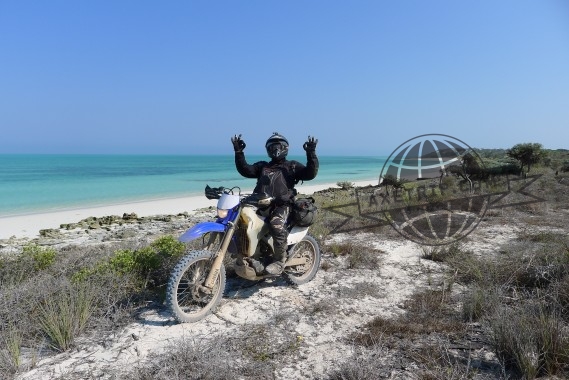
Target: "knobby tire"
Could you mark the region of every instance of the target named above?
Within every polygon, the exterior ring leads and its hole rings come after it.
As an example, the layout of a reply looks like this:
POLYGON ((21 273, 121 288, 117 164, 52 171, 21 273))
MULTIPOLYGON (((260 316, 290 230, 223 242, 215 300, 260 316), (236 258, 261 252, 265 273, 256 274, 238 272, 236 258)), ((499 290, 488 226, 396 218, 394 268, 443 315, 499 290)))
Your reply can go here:
POLYGON ((169 280, 167 290, 167 303, 172 314, 179 322, 195 322, 204 318, 212 312, 220 302, 225 291, 226 279, 225 265, 221 265, 220 272, 210 295, 200 289, 208 275, 213 261, 213 252, 206 250, 201 250, 190 252, 179 261, 172 273, 169 280))
POLYGON ((306 235, 303 239, 291 247, 289 251, 289 258, 303 257, 307 258, 308 263, 307 264, 288 267, 285 267, 284 273, 284 277, 287 282, 293 285, 299 285, 304 284, 310 281, 315 277, 320 266, 321 256, 319 246, 316 240, 311 235, 306 235))

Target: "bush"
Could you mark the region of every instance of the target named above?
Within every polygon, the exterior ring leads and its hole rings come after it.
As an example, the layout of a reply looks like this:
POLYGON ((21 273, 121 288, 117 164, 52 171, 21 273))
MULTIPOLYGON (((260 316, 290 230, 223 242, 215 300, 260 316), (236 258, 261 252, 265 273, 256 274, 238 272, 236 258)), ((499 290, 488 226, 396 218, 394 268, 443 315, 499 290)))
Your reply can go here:
POLYGON ((232 340, 222 338, 214 339, 210 342, 201 340, 191 341, 184 339, 170 345, 163 355, 151 355, 145 363, 135 365, 134 371, 127 370, 121 374, 116 371, 111 374, 111 378, 130 380, 149 380, 182 379, 194 380, 209 379, 226 379, 235 378, 238 373, 240 378, 264 380, 274 379, 273 367, 270 362, 258 361, 236 355, 237 348, 232 340))
POLYGON ((44 247, 31 243, 24 246, 21 254, 15 257, 8 257, 0 258, 0 282, 3 286, 19 284, 32 276, 38 272, 48 269, 55 263, 57 253, 52 247, 44 247))
POLYGON ((453 243, 448 245, 442 246, 421 246, 422 254, 423 259, 431 260, 437 262, 444 262, 464 252, 461 244, 457 242, 453 243))
POLYGON ((520 144, 516 144, 505 152, 510 157, 516 160, 520 163, 522 171, 524 166, 528 167, 527 168, 527 172, 529 172, 533 164, 536 164, 543 160, 547 155, 547 152, 543 148, 541 144, 537 143, 524 143, 520 144))
POLYGON ((39 246, 35 244, 31 244, 24 246, 22 256, 25 258, 29 258, 33 262, 34 270, 38 271, 46 269, 50 267, 55 261, 56 256, 57 252, 52 248, 39 246))
POLYGON ((135 251, 128 249, 124 250, 119 250, 115 251, 114 255, 110 258, 107 265, 108 269, 116 272, 120 274, 125 274, 129 273, 134 272, 139 264, 137 258, 137 253, 140 251, 135 251))
POLYGON ((71 347, 75 339, 85 328, 93 310, 94 292, 86 282, 78 286, 70 286, 48 297, 39 307, 39 321, 45 335, 49 338, 52 348, 58 351, 66 351, 71 347))
POLYGON ((325 247, 334 256, 346 256, 346 264, 349 269, 377 269, 380 265, 381 261, 379 255, 382 251, 373 248, 367 245, 359 244, 355 244, 351 242, 336 244, 332 244, 325 247))
POLYGON ((178 260, 185 252, 186 246, 171 236, 162 236, 151 243, 149 246, 137 249, 123 249, 117 250, 107 259, 101 261, 91 268, 81 268, 72 275, 72 280, 76 282, 85 281, 94 276, 100 276, 106 273, 115 273, 121 275, 131 275, 135 281, 134 286, 140 288, 154 287, 163 285, 166 283, 171 270, 178 260))
POLYGON ((77 338, 87 329, 97 328, 100 333, 116 328, 132 321, 136 307, 154 300, 159 300, 160 296, 154 289, 165 282, 160 279, 166 279, 173 264, 185 252, 185 245, 177 241, 171 236, 162 236, 146 247, 134 248, 123 245, 118 250, 111 245, 91 246, 66 246, 60 250, 33 244, 24 247, 21 254, 0 257, 0 378, 9 378, 20 369, 30 365, 30 357, 19 354, 22 346, 33 352, 43 349, 46 341, 55 351, 67 351, 73 347, 77 338))
POLYGON ((166 235, 158 238, 155 241, 151 243, 151 246, 157 253, 166 257, 179 258, 185 253, 185 245, 170 235, 166 235))
POLYGON ((558 317, 549 313, 544 309, 525 305, 519 308, 510 308, 504 307, 499 310, 488 320, 492 331, 492 342, 495 352, 505 368, 515 372, 527 379, 534 379, 541 376, 551 376, 563 374, 563 369, 569 362, 569 340, 558 317))
POLYGON ((346 190, 354 188, 355 184, 351 182, 347 181, 339 181, 341 182, 337 182, 337 186, 339 186, 342 190, 346 190))

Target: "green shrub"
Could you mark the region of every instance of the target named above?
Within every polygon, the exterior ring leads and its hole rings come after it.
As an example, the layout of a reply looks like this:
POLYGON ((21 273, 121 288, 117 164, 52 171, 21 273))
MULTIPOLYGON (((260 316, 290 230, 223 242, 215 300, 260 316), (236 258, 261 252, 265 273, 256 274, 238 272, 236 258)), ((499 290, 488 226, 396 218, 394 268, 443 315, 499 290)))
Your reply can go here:
POLYGON ((156 250, 156 252, 167 257, 180 258, 185 252, 185 245, 181 242, 177 240, 171 235, 167 235, 157 238, 152 244, 151 242, 151 247, 156 250))
MULTIPOLYGON (((119 250, 115 251, 113 255, 109 260, 107 265, 108 269, 116 272, 120 274, 124 274, 133 272, 137 266, 136 257, 135 251, 128 249, 123 250, 119 250)), ((102 266, 104 269, 105 265, 102 266)))
POLYGON ((165 281, 175 263, 185 252, 185 245, 171 236, 163 236, 152 242, 149 246, 134 250, 130 249, 123 249, 115 251, 111 257, 105 260, 100 262, 92 268, 82 268, 73 274, 72 281, 84 281, 94 275, 112 272, 122 275, 130 274, 139 281, 138 286, 145 288, 150 284, 159 285, 165 281))
POLYGON ((55 262, 57 254, 56 250, 50 247, 44 247, 31 243, 24 246, 21 254, 16 256, 0 257, 0 284, 6 285, 11 284, 18 284, 36 274, 37 272, 49 269, 55 262))
POLYGON ((30 244, 23 247, 22 257, 30 257, 33 263, 35 271, 43 270, 49 268, 55 261, 56 255, 56 251, 52 248, 48 247, 44 247, 34 244, 30 244))
POLYGON ((74 283, 87 281, 96 271, 94 268, 87 268, 85 267, 80 269, 71 276, 71 281, 74 283))

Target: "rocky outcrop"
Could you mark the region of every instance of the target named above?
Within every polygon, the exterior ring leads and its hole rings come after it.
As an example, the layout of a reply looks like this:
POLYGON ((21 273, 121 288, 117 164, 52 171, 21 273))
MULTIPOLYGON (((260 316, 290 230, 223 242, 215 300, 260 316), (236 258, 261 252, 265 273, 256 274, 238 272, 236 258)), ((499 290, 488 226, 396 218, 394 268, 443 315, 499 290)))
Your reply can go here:
POLYGON ((89 217, 74 223, 61 224, 59 228, 43 229, 39 231, 39 237, 32 239, 15 237, 8 239, 0 240, 0 254, 14 254, 21 250, 26 244, 33 243, 40 245, 58 246, 59 247, 74 244, 98 244, 104 242, 110 242, 123 241, 131 239, 139 241, 148 240, 161 235, 170 234, 180 234, 185 230, 193 225, 202 221, 213 220, 215 216, 213 209, 207 208, 191 213, 185 212, 174 215, 157 215, 145 217, 140 217, 135 213, 125 213, 121 216, 113 215, 98 217, 89 217))

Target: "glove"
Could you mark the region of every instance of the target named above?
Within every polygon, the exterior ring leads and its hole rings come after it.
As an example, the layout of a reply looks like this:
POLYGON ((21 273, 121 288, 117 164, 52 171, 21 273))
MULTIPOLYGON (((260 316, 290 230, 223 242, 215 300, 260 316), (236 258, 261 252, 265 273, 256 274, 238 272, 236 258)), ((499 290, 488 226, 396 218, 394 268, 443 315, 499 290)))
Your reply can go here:
POLYGON ((246 146, 245 142, 241 139, 241 134, 239 135, 234 135, 231 139, 234 149, 235 152, 243 152, 246 146))
POLYGON ((315 137, 308 136, 308 140, 303 144, 303 149, 308 152, 315 152, 316 146, 318 142, 318 139, 315 139, 315 137))

